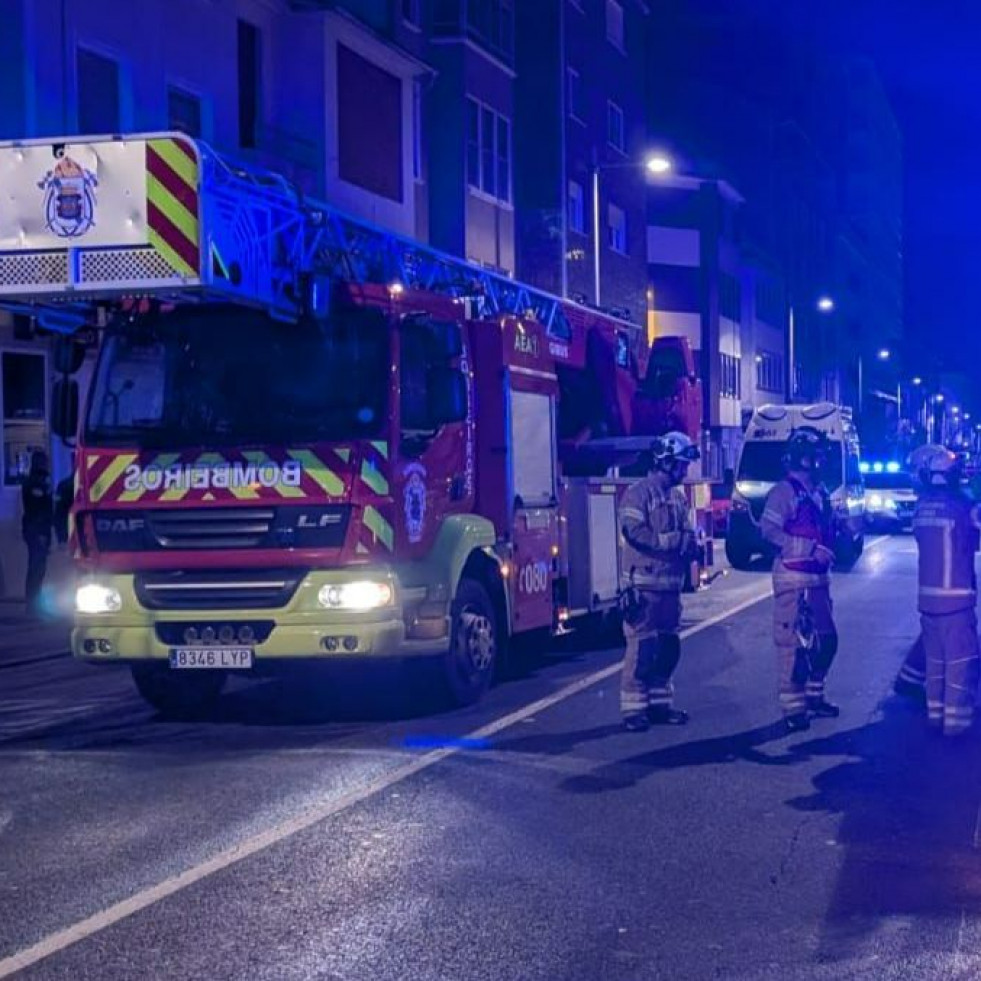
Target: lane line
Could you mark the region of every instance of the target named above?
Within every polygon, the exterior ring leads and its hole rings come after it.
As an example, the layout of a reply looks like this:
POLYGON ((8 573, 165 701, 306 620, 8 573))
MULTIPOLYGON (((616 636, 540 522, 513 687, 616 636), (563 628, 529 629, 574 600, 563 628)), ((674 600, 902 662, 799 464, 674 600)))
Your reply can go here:
MULTIPOLYGON (((6 978, 106 929, 191 886, 346 810, 465 750, 459 745, 428 752, 416 760, 382 775, 363 786, 216 854, 212 858, 114 904, 67 927, 48 935, 33 945, 0 960, 0 979, 6 978)), ((622 665, 618 661, 461 737, 467 741, 485 739, 576 695, 618 674, 622 665)), ((772 588, 768 586, 728 610, 713 616, 681 632, 682 641, 714 626, 772 597, 772 588)), ((873 548, 887 540, 889 536, 881 536, 866 547, 873 548)))
POLYGON ((11 661, 0 662, 0 670, 11 669, 50 661, 58 659, 70 657, 71 653, 70 650, 65 649, 60 651, 43 654, 11 661))

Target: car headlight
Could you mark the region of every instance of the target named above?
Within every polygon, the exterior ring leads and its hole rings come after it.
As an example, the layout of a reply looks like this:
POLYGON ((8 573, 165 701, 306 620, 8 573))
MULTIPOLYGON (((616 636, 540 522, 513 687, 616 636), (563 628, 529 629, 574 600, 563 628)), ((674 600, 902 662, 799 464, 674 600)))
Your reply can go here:
POLYGON ((76 592, 75 602, 76 612, 84 614, 102 614, 118 612, 122 606, 121 594, 115 589, 96 583, 88 583, 79 587, 76 592))
POLYGON ((869 499, 869 507, 873 509, 881 509, 883 506, 883 499, 881 495, 877 494, 872 494, 869 499))
POLYGON ((394 592, 390 583, 374 581, 358 581, 349 583, 324 585, 319 591, 318 598, 320 605, 329 609, 339 609, 359 611, 373 610, 390 605, 394 598, 394 592))

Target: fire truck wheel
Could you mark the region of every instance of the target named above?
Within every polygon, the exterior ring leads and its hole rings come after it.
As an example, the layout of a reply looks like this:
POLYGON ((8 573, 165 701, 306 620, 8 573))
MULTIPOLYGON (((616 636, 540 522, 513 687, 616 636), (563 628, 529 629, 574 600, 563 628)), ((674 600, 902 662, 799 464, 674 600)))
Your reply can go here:
POLYGON ((165 717, 177 719, 191 719, 200 717, 213 707, 225 685, 226 675, 222 672, 203 671, 187 673, 171 671, 167 665, 133 665, 132 672, 134 682, 142 698, 165 717))
POLYGON ((752 551, 744 544, 731 538, 727 538, 725 544, 725 550, 726 558, 732 568, 739 570, 747 570, 750 568, 752 559, 752 551))
POLYGON ((476 703, 489 687, 493 678, 499 645, 499 625, 492 601, 484 586, 475 579, 465 578, 460 581, 453 604, 452 630, 449 650, 443 659, 443 675, 451 698, 456 705, 466 705, 476 703))

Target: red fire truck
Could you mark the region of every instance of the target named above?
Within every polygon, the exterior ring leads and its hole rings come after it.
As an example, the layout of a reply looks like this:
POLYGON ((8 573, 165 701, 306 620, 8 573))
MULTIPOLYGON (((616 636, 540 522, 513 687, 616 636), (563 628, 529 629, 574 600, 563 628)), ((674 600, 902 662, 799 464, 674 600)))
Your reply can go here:
MULTIPOLYGON (((76 381, 66 373, 54 390, 55 430, 78 441, 72 543, 80 574, 72 643, 75 656, 88 662, 130 664, 139 692, 163 713, 200 711, 215 699, 230 672, 257 673, 288 660, 423 656, 438 657, 449 694, 460 704, 479 699, 517 634, 563 631, 580 618, 614 609, 620 584, 615 503, 628 480, 620 474, 657 433, 679 427, 699 437, 701 396, 690 349, 682 338, 649 341, 636 324, 548 295, 305 199, 277 175, 236 166, 187 136, 163 133, 108 140, 77 138, 0 145, 7 219, 0 219, 0 303, 75 341, 81 331, 98 336, 98 359, 81 414, 76 381)), ((695 479, 688 488, 696 516, 711 543, 709 486, 695 479)))

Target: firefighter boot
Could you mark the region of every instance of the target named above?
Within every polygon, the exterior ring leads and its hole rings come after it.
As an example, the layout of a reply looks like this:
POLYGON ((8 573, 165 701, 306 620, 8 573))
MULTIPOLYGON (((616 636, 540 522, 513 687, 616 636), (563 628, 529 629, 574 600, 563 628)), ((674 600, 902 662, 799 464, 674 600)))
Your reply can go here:
POLYGON ((837 718, 840 714, 840 707, 827 701, 822 695, 818 697, 808 697, 807 702, 807 710, 812 716, 823 718, 837 718))
POLYGON ((629 732, 640 733, 650 730, 650 723, 646 713, 634 713, 623 717, 623 726, 625 730, 629 732))
POLYGON ((806 712, 800 712, 788 715, 784 719, 785 725, 789 733, 804 731, 810 729, 810 721, 806 712))
POLYGON ((648 708, 647 713, 647 719, 651 725, 684 725, 688 723, 689 719, 688 713, 683 710, 677 709, 667 705, 656 705, 648 708))

